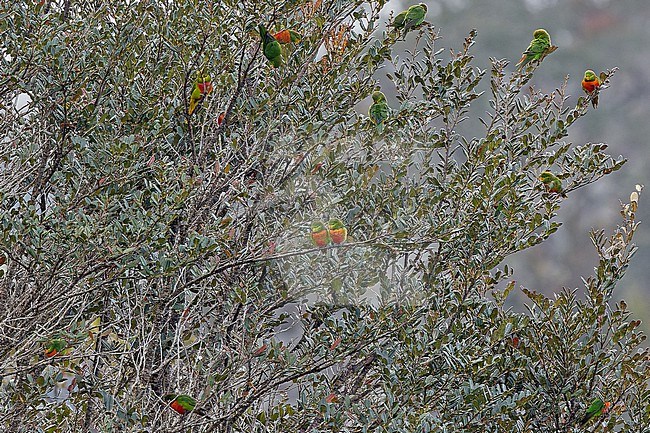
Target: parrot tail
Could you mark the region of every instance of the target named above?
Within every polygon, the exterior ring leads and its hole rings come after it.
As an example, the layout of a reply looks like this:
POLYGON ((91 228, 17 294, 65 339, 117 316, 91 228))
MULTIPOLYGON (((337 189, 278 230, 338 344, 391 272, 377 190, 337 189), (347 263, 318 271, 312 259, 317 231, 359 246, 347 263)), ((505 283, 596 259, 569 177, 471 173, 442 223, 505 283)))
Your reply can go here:
POLYGON ((190 99, 190 102, 188 110, 188 114, 191 115, 192 115, 196 108, 197 108, 199 100, 195 99, 190 99))

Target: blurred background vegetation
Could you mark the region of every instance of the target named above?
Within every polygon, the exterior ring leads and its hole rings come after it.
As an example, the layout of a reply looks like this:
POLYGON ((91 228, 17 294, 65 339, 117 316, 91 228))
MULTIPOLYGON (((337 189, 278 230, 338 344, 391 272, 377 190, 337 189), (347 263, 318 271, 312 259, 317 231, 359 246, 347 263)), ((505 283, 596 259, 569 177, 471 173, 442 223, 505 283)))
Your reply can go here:
MULTIPOLYGON (((608 152, 629 159, 625 168, 588 187, 572 192, 569 199, 563 203, 558 219, 564 226, 546 242, 509 258, 506 262, 513 265, 518 284, 549 294, 556 292, 562 287, 582 287, 581 277, 592 274, 597 255, 589 239, 590 228, 603 228, 610 232, 619 222, 618 201, 626 201, 635 184, 648 184, 650 121, 650 0, 427 0, 428 9, 427 20, 439 29, 442 37, 437 47, 459 47, 472 27, 478 30, 474 66, 489 69, 489 57, 509 59, 512 69, 532 37, 532 30, 541 27, 548 30, 559 49, 553 55, 553 62, 543 62, 531 83, 547 93, 560 86, 565 76, 570 77, 567 92, 573 102, 583 94, 580 82, 585 69, 598 71, 618 66, 621 70, 613 77, 611 87, 602 98, 598 108, 572 126, 567 140, 576 144, 603 142, 609 144, 608 152)), ((644 320, 646 332, 650 330, 650 289, 648 285, 650 253, 650 203, 642 200, 637 216, 642 223, 635 239, 639 248, 619 289, 620 295, 635 305, 635 313, 644 320)), ((487 112, 489 98, 483 96, 473 105, 470 120, 463 124, 465 137, 481 136, 483 129, 477 118, 487 112)), ((396 105, 389 81, 383 77, 382 86, 392 105, 396 105)), ((403 1, 385 9, 400 10, 417 1, 403 1)), ((489 82, 485 79, 478 87, 488 91, 489 82)), ((522 295, 515 290, 512 299, 522 295)))

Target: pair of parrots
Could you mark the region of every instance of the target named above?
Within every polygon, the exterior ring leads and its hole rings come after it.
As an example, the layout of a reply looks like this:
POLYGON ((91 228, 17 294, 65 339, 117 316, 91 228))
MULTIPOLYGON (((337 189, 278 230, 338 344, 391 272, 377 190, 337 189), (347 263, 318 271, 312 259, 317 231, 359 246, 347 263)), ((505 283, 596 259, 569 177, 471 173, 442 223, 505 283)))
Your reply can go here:
MULTIPOLYGON (((262 40, 262 46, 264 55, 275 68, 282 64, 282 49, 280 44, 285 44, 299 42, 302 37, 296 32, 289 29, 282 30, 273 35, 267 32, 264 26, 260 24, 259 29, 262 40)), ((194 83, 190 98, 188 113, 190 116, 194 112, 202 100, 213 91, 213 87, 210 75, 204 75, 199 73, 194 83)), ((224 117, 220 115, 218 123, 220 127, 224 117)))
POLYGON ((279 67, 283 61, 281 44, 286 44, 299 42, 301 38, 301 35, 290 29, 284 29, 274 34, 268 32, 264 25, 260 24, 258 27, 260 36, 262 40, 262 50, 263 54, 273 67, 279 67))
MULTIPOLYGON (((534 60, 540 62, 544 59, 545 56, 553 52, 558 48, 551 44, 551 39, 549 33, 543 29, 536 29, 533 34, 533 38, 528 47, 524 52, 520 60, 517 65, 519 71, 530 62, 534 60)), ((600 73, 600 77, 595 74, 593 70, 587 70, 584 74, 581 84, 584 91, 590 96, 593 107, 597 109, 598 103, 598 91, 602 83, 606 77, 604 73, 600 73)))
POLYGON ((322 248, 326 247, 331 242, 338 245, 344 243, 347 238, 347 229, 341 220, 336 218, 333 218, 328 221, 327 226, 322 221, 316 221, 311 224, 311 237, 313 242, 317 247, 322 248))
MULTIPOLYGON (((427 10, 426 4, 420 3, 421 4, 411 6, 406 10, 398 14, 393 21, 392 26, 395 30, 406 32, 421 25, 424 21, 427 10)), ((389 117, 389 107, 385 96, 381 91, 377 90, 372 93, 373 104, 370 107, 368 112, 370 120, 375 124, 378 133, 382 133, 385 120, 389 117)))

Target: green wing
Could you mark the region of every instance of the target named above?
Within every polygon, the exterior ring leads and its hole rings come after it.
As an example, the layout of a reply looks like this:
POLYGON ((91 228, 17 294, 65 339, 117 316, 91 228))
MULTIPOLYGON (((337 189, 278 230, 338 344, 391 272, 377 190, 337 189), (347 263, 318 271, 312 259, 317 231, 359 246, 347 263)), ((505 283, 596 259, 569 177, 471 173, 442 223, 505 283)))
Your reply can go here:
POLYGON ((198 86, 197 82, 195 80, 194 86, 192 92, 190 96, 190 100, 189 104, 188 113, 190 116, 194 112, 203 97, 198 86))
POLYGON ((179 395, 176 399, 177 402, 188 412, 193 410, 196 405, 196 400, 190 396, 186 395, 179 395))
POLYGON ((289 31, 291 42, 295 43, 300 42, 300 41, 302 37, 300 34, 290 29, 289 30, 289 31))
POLYGON ((389 105, 385 102, 378 102, 371 105, 369 109, 369 116, 371 120, 376 126, 377 131, 380 135, 383 131, 384 126, 383 123, 389 116, 389 105))
POLYGON ((389 113, 389 109, 387 103, 383 102, 379 102, 381 103, 376 103, 372 104, 369 110, 369 115, 374 124, 380 124, 388 118, 389 113))
POLYGON ((533 60, 539 60, 542 56, 548 49, 550 45, 549 41, 545 39, 534 39, 531 43, 528 50, 527 54, 531 55, 533 60))
POLYGON ((265 36, 265 42, 263 45, 263 53, 265 57, 269 60, 274 67, 279 67, 282 63, 282 49, 278 41, 269 34, 267 33, 265 36))
POLYGON ((408 11, 404 11, 400 13, 394 18, 393 25, 395 28, 400 29, 404 27, 405 21, 408 11))
POLYGON ((411 7, 407 10, 406 21, 404 26, 406 29, 420 25, 424 20, 426 12, 423 7, 419 5, 416 5, 411 7))
POLYGON ((548 40, 544 39, 535 38, 531 42, 526 50, 523 52, 522 57, 518 64, 518 66, 520 69, 528 63, 533 60, 539 60, 544 57, 544 56, 550 48, 550 44, 548 40))
POLYGON ((604 405, 603 401, 599 398, 597 398, 590 405, 581 421, 582 426, 583 425, 596 416, 601 415, 604 405))
POLYGON ((67 346, 67 342, 65 340, 61 339, 54 339, 50 341, 49 340, 47 347, 45 348, 49 351, 56 350, 57 352, 61 352, 67 346))
POLYGON ((200 90, 196 82, 195 83, 191 94, 191 98, 195 100, 196 100, 200 99, 202 95, 200 90))
POLYGON ((268 33, 265 27, 261 23, 258 27, 259 31, 262 41, 262 49, 264 55, 274 67, 279 67, 282 63, 282 49, 279 43, 272 35, 268 33))

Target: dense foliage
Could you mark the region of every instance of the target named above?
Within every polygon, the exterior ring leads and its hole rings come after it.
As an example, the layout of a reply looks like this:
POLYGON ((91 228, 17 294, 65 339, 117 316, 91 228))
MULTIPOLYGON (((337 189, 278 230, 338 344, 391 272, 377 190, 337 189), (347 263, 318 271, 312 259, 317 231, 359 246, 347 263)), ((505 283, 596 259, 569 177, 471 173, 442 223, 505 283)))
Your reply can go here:
POLYGON ((0 14, 3 54, 0 73, 1 118, 0 247, 4 256, 0 288, 0 424, 9 431, 206 431, 381 431, 392 432, 579 431, 582 414, 596 396, 613 403, 610 411, 586 426, 589 431, 643 431, 650 422, 648 351, 639 346, 645 338, 615 290, 635 249, 632 243, 640 186, 622 208, 623 222, 611 237, 597 231, 591 234, 600 262, 582 290, 561 289, 552 300, 528 288, 529 310, 518 313, 507 307, 507 296, 516 287, 504 258, 544 241, 561 227, 554 217, 566 196, 624 165, 605 153, 606 145, 566 143, 567 129, 590 110, 590 100, 565 94, 566 82, 550 93, 528 86, 536 65, 518 73, 507 61, 494 59, 489 73, 472 66, 473 30, 460 48, 444 53, 435 27, 426 22, 406 35, 381 27, 385 1, 143 1, 106 2, 47 1, 2 3, 0 14), (317 249, 308 238, 312 221, 341 218, 351 235, 345 243, 317 249), (282 63, 275 69, 263 55, 258 26, 262 22, 271 32, 291 28, 303 38, 283 45, 282 63), (390 114, 381 131, 362 112, 381 75, 391 80, 390 114), (189 116, 188 106, 195 76, 211 76, 213 89, 189 116), (197 400, 195 411, 182 416, 170 408, 168 394, 190 395, 197 400), (490 98, 491 111, 482 119, 467 119, 468 106, 479 97, 490 98), (549 169, 562 181, 563 194, 549 191, 538 178, 549 169), (482 122, 485 135, 472 139, 461 134, 464 122, 482 122), (487 95, 478 89, 489 82, 487 95))

